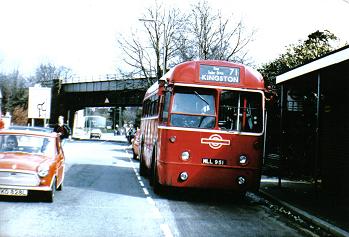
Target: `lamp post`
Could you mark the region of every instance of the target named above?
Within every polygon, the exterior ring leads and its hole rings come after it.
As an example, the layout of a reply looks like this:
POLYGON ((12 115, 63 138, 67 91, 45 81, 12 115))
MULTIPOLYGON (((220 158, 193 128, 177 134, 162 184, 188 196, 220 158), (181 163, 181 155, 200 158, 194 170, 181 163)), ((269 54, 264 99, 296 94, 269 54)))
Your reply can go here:
MULTIPOLYGON (((163 24, 164 35, 163 40, 163 67, 162 76, 164 76, 166 71, 166 63, 165 59, 166 47, 166 26, 164 22, 163 24)), ((153 19, 139 19, 139 21, 148 22, 157 23, 157 21, 153 19)))

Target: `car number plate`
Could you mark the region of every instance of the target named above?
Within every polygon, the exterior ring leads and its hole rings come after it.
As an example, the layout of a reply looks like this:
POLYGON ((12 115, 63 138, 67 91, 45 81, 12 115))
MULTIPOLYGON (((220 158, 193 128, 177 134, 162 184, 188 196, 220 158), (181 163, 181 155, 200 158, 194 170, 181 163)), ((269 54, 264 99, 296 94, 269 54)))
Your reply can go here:
POLYGON ((227 161, 222 159, 217 159, 207 158, 203 158, 202 161, 203 164, 218 165, 226 165, 227 163, 227 161))
POLYGON ((0 188, 0 195, 17 196, 27 196, 28 194, 28 190, 20 189, 14 189, 0 188))

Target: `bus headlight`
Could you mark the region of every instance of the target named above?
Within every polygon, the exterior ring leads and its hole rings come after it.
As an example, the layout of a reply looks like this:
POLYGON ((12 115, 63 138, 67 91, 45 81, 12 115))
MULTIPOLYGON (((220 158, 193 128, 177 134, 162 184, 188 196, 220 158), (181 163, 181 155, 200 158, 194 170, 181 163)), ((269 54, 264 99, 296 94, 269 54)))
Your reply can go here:
POLYGON ((188 178, 188 173, 187 172, 184 172, 180 173, 179 177, 181 181, 186 181, 188 178))
POLYGON ((246 165, 248 163, 248 159, 247 156, 243 155, 240 155, 239 160, 239 164, 242 165, 246 165))
POLYGON ((187 161, 190 157, 190 153, 188 151, 184 151, 183 153, 182 151, 181 158, 183 161, 187 161))

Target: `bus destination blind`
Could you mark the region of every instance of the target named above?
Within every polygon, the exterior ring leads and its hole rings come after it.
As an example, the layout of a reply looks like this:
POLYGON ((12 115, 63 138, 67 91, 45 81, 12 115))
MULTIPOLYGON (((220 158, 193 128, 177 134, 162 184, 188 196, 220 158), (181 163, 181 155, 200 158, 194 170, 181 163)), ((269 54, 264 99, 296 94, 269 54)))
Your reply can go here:
POLYGON ((240 83, 240 68, 230 67, 218 66, 204 65, 200 65, 200 80, 203 81, 209 81, 225 83, 240 83))

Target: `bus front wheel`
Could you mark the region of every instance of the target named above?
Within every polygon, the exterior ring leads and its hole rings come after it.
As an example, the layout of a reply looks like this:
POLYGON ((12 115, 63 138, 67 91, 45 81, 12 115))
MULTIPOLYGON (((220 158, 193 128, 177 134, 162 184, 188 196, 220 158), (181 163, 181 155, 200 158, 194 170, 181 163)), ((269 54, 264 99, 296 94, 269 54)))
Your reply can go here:
POLYGON ((155 156, 153 155, 151 168, 151 172, 150 183, 153 188, 154 193, 159 194, 161 194, 162 193, 163 187, 159 182, 158 174, 157 169, 157 164, 155 156))

